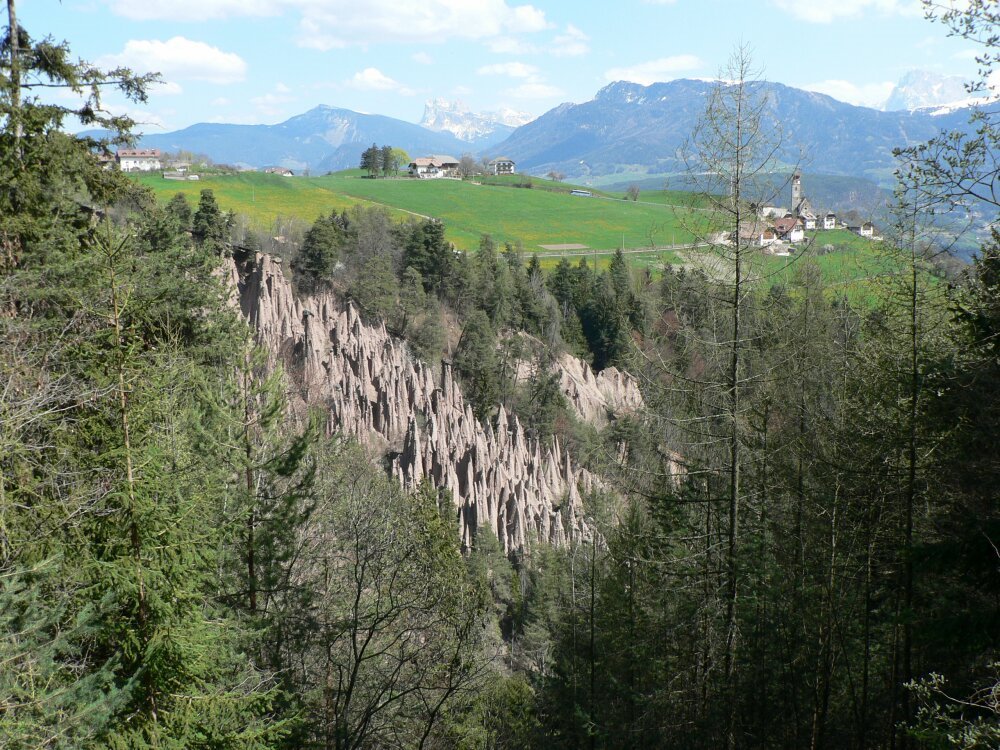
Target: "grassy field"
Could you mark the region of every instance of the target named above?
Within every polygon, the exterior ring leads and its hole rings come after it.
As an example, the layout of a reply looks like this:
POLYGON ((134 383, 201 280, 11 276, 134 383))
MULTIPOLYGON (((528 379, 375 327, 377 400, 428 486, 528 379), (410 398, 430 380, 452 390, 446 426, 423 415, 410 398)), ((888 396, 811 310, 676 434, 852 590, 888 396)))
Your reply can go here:
MULTIPOLYGON (((568 195, 574 186, 535 178, 546 188, 516 188, 511 185, 523 177, 493 178, 497 184, 478 184, 454 180, 362 179, 357 170, 320 177, 284 177, 254 173, 210 177, 194 182, 167 181, 155 174, 137 177, 164 202, 178 192, 186 193, 195 205, 201 189, 212 188, 221 207, 248 216, 253 224, 267 231, 278 217, 313 221, 317 216, 358 204, 386 206, 395 217, 428 216, 444 220, 448 239, 462 249, 476 249, 482 232, 491 234, 498 242, 522 242, 526 253, 539 253, 543 268, 551 269, 565 256, 574 264, 584 257, 591 266, 607 268, 615 248, 625 246, 630 265, 655 271, 667 264, 701 267, 712 274, 713 260, 711 250, 670 249, 671 244, 684 245, 694 240, 687 227, 705 215, 687 209, 703 207, 704 199, 693 194, 675 191, 642 191, 638 203, 600 195, 596 190, 591 198, 568 195), (575 244, 587 246, 584 250, 551 251, 542 245, 575 244)), ((814 259, 826 280, 854 297, 866 297, 872 278, 888 272, 887 263, 878 256, 874 244, 845 230, 812 233, 809 247, 793 257, 764 256, 762 274, 764 280, 790 281, 803 257, 814 259), (833 245, 833 252, 819 253, 825 245, 833 245)))
POLYGON ((153 190, 158 200, 165 203, 178 192, 184 193, 195 207, 202 189, 212 189, 218 202, 223 210, 231 210, 248 217, 252 224, 262 229, 268 229, 278 217, 295 217, 311 223, 319 216, 335 210, 339 211, 364 201, 331 191, 308 178, 293 178, 249 172, 240 174, 205 177, 198 181, 182 181, 164 180, 159 174, 136 176, 139 182, 153 190))
POLYGON ((336 193, 378 202, 418 214, 443 219, 449 239, 462 249, 476 248, 482 233, 489 233, 498 241, 522 242, 527 252, 542 251, 542 245, 580 244, 592 249, 634 248, 649 247, 651 231, 655 244, 686 243, 693 239, 675 212, 659 206, 598 197, 579 197, 549 190, 517 188, 448 180, 369 180, 329 176, 314 179, 315 184, 336 193))
MULTIPOLYGON (((844 230, 821 232, 810 232, 810 242, 799 246, 796 252, 788 256, 756 255, 749 273, 764 291, 774 284, 792 283, 800 268, 806 263, 814 264, 820 271, 829 295, 845 295, 852 303, 868 307, 874 299, 876 284, 895 270, 893 263, 879 248, 879 244, 844 230), (825 244, 834 246, 833 252, 820 252, 825 244)), ((698 268, 715 277, 725 277, 729 266, 720 259, 717 251, 707 248, 699 250, 685 250, 680 253, 680 262, 689 267, 698 268)))
MULTIPOLYGON (((641 190, 638 197, 638 203, 648 203, 679 208, 686 208, 703 209, 711 207, 711 201, 704 195, 688 191, 672 190, 641 190)), ((624 197, 625 193, 611 193, 617 197, 624 197)))
MULTIPOLYGON (((660 250, 650 251, 633 249, 626 251, 626 258, 631 266, 637 268, 648 269, 656 275, 664 265, 675 265, 683 263, 683 257, 679 251, 668 250, 660 250)), ((554 268, 565 258, 575 265, 583 258, 591 268, 603 270, 609 267, 611 260, 614 256, 615 251, 611 250, 604 251, 577 251, 559 256, 552 254, 538 256, 542 269, 548 271, 554 268)))
POLYGON ((576 197, 563 192, 477 184, 454 180, 362 179, 352 174, 291 178, 255 173, 210 177, 197 182, 168 181, 150 174, 136 178, 154 191, 163 202, 180 191, 196 202, 201 189, 212 188, 221 207, 248 216, 255 226, 269 228, 276 217, 297 217, 310 222, 320 215, 358 204, 387 206, 398 217, 412 215, 439 218, 445 222, 448 239, 461 249, 475 249, 483 232, 491 234, 498 242, 521 242, 527 252, 544 251, 541 245, 578 244, 598 250, 648 247, 691 242, 692 236, 684 227, 688 220, 666 206, 599 197, 576 197))
POLYGON ((610 193, 594 187, 566 182, 557 181, 542 177, 514 174, 516 175, 487 175, 475 177, 474 181, 481 184, 510 187, 524 188, 526 184, 530 184, 532 189, 567 194, 574 190, 585 190, 590 192, 595 196, 605 197, 622 198, 622 194, 610 193))

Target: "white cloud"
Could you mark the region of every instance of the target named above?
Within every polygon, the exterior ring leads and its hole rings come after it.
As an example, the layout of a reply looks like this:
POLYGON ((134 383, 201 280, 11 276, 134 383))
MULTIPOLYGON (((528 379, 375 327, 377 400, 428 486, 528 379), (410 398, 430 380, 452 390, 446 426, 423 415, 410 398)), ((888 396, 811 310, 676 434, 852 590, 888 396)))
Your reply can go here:
POLYGON ((393 91, 406 96, 412 96, 415 92, 402 84, 387 76, 376 68, 370 67, 357 73, 345 83, 346 87, 364 91, 393 91))
POLYGON ((417 3, 410 0, 371 0, 360 4, 352 0, 328 0, 322 3, 313 3, 308 0, 284 0, 300 6, 301 18, 300 45, 323 50, 357 44, 387 42, 410 42, 439 43, 454 39, 490 39, 504 34, 535 32, 548 27, 543 12, 529 5, 511 6, 504 0, 423 0, 417 3))
POLYGON ((419 64, 426 65, 431 65, 433 62, 433 58, 427 53, 422 51, 415 53, 411 56, 411 59, 419 64))
POLYGON ((672 79, 679 73, 695 70, 703 66, 702 62, 696 55, 684 54, 649 61, 632 66, 626 67, 612 68, 605 72, 604 76, 607 81, 615 81, 624 80, 646 85, 672 79))
POLYGON ((299 43, 303 46, 324 50, 358 44, 401 41, 439 43, 453 38, 490 39, 513 33, 534 33, 551 27, 542 10, 530 4, 514 5, 505 0, 372 0, 360 4, 354 0, 104 0, 116 14, 135 20, 204 21, 243 17, 289 16, 298 19, 301 33, 299 43))
POLYGON ((544 12, 530 5, 522 5, 511 9, 510 18, 503 23, 504 30, 514 33, 528 33, 542 31, 551 26, 545 19, 544 12))
POLYGON ((250 99, 250 103, 254 106, 259 114, 266 117, 275 117, 285 114, 287 109, 286 105, 296 101, 296 97, 292 95, 291 88, 279 81, 270 91, 250 99))
POLYGON ((228 106, 233 103, 231 100, 225 97, 220 97, 211 101, 211 106, 222 107, 228 106))
POLYGON ((536 66, 520 62, 507 62, 483 66, 477 69, 477 73, 481 75, 500 75, 523 80, 519 85, 504 92, 507 96, 520 99, 551 99, 564 96, 564 91, 546 82, 536 66))
POLYGON ((489 40, 487 44, 490 50, 497 54, 502 54, 521 55, 533 53, 537 51, 537 47, 513 36, 502 36, 497 38, 489 40))
POLYGON ((169 81, 165 81, 155 85, 151 89, 150 93, 155 96, 174 95, 179 95, 183 94, 183 88, 177 83, 169 81))
POLYGON ((515 88, 503 92, 508 96, 521 99, 550 99, 563 96, 564 92, 559 88, 540 81, 528 81, 515 88))
POLYGON ((153 0, 111 0, 109 4, 114 13, 135 20, 162 20, 195 21, 214 20, 240 16, 267 16, 277 14, 282 3, 265 0, 153 0))
POLYGON ((881 107, 892 92, 895 86, 893 82, 889 81, 864 84, 857 84, 843 80, 826 80, 801 86, 807 90, 825 94, 840 101, 857 105, 877 108, 881 107))
POLYGON ((920 18, 923 14, 922 4, 916 0, 771 0, 774 5, 797 19, 813 23, 829 23, 841 18, 858 18, 870 11, 883 15, 900 15, 920 18))
POLYGON ((198 80, 221 84, 233 83, 244 79, 247 67, 245 60, 233 53, 228 53, 204 43, 177 36, 166 41, 152 40, 129 40, 121 53, 105 56, 96 61, 100 67, 126 66, 140 72, 160 72, 165 79, 198 80))
POLYGON ((589 38, 584 32, 572 24, 568 24, 564 33, 555 37, 553 41, 553 45, 551 50, 552 54, 558 57, 565 57, 585 55, 590 49, 588 44, 589 38))
POLYGON ((494 64, 483 66, 477 69, 477 73, 481 75, 503 75, 515 78, 524 78, 537 80, 538 76, 538 68, 532 65, 519 62, 507 62, 494 64))

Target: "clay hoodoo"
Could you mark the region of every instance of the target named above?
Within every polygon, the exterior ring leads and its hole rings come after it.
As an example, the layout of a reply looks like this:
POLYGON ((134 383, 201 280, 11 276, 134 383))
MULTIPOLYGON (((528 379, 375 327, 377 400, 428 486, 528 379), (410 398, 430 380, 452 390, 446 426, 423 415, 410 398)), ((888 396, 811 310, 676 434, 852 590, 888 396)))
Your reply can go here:
POLYGON ((556 440, 547 445, 527 439, 518 419, 501 408, 493 426, 480 423, 473 415, 449 366, 443 363, 440 377, 411 354, 405 342, 388 334, 384 326, 366 323, 354 307, 328 292, 298 299, 278 262, 262 254, 239 284, 241 308, 274 361, 281 361, 289 377, 297 407, 321 407, 328 413, 331 425, 378 452, 391 452, 391 472, 407 487, 417 486, 424 478, 450 491, 458 509, 459 529, 464 546, 470 544, 477 528, 488 527, 495 533, 506 551, 526 548, 535 538, 559 545, 588 534, 580 493, 593 489, 596 479, 586 470, 577 466, 556 440))
POLYGON ((557 361, 561 389, 571 406, 582 420, 601 427, 607 423, 609 416, 635 412, 641 409, 644 403, 638 384, 632 376, 614 367, 609 367, 597 373, 585 362, 565 352, 557 361))

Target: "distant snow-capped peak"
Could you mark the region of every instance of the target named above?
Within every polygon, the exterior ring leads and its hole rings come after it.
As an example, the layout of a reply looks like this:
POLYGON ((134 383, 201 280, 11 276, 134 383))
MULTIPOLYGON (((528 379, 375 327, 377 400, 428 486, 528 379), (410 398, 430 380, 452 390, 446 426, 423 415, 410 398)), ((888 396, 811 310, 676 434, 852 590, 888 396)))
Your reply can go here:
POLYGON ((906 73, 894 88, 883 106, 885 111, 924 110, 932 109, 934 114, 942 113, 977 103, 977 100, 971 99, 965 87, 965 80, 959 76, 947 76, 927 71, 916 70, 906 73))
POLYGON ((461 101, 450 102, 444 99, 435 99, 426 101, 423 117, 419 125, 434 131, 448 131, 461 140, 471 142, 489 135, 500 129, 510 130, 532 121, 535 117, 531 114, 507 108, 501 108, 495 111, 475 113, 461 101))

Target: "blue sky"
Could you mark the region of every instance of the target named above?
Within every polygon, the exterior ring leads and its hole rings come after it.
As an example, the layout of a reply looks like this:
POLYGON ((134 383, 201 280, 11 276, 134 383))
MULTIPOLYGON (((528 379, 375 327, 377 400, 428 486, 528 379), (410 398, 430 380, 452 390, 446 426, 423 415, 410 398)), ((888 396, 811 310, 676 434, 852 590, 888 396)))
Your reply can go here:
POLYGON ((883 101, 902 74, 917 69, 972 78, 976 68, 970 43, 948 37, 944 26, 925 20, 916 0, 621 0, 611 3, 580 0, 136 0, 20 0, 20 22, 34 38, 49 35, 68 42, 76 55, 95 63, 161 71, 166 83, 153 91, 148 108, 129 110, 148 133, 177 129, 198 122, 276 123, 321 104, 419 121, 427 98, 461 99, 477 112, 508 107, 538 115, 564 101, 583 102, 610 81, 623 79, 646 83, 684 77, 714 77, 739 42, 749 44, 765 79, 827 93, 846 102, 872 105, 883 101))

